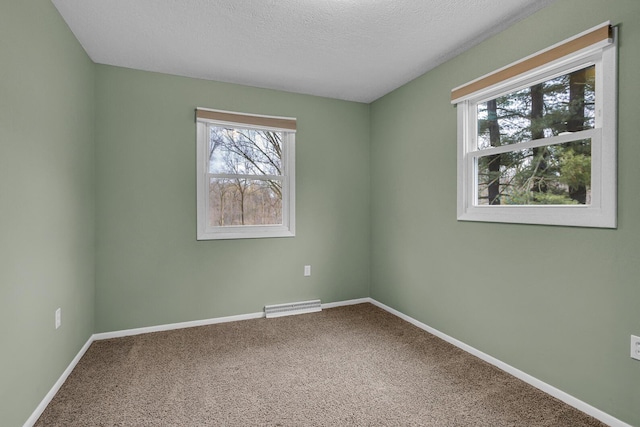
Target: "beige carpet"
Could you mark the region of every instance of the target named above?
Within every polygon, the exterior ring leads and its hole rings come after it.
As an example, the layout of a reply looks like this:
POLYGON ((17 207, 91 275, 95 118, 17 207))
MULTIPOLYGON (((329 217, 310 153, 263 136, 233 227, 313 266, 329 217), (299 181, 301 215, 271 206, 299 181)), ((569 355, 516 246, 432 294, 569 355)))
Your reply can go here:
POLYGON ((599 426, 603 424, 455 347, 370 304, 361 304, 310 314, 271 319, 259 319, 98 341, 92 345, 36 424, 40 426, 440 426, 599 426))

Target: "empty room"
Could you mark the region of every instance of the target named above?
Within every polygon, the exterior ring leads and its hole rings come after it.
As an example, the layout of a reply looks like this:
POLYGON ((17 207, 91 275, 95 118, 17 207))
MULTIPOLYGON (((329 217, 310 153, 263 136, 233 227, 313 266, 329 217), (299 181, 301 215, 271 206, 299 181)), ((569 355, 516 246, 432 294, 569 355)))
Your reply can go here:
POLYGON ((640 164, 640 138, 631 125, 640 121, 640 2, 636 0, 288 0, 267 2, 222 0, 1 0, 0 13, 0 426, 182 425, 243 426, 640 426, 640 164))

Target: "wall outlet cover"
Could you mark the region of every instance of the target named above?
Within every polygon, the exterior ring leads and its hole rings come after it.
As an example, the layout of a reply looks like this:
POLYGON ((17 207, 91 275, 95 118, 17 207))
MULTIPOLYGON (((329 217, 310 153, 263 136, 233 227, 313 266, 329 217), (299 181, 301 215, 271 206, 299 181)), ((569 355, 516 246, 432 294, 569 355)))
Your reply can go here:
POLYGON ((638 360, 640 360, 640 337, 632 335, 631 336, 631 358, 638 360))
POLYGON ((61 325, 61 308, 58 308, 55 312, 55 328, 58 329, 61 325))

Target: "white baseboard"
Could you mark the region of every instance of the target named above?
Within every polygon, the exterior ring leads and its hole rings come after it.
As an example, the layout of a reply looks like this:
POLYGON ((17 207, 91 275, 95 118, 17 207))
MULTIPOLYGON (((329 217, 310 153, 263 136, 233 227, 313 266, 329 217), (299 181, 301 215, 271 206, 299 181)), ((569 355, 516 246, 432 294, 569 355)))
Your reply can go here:
POLYGON ((366 298, 362 298, 342 301, 327 303, 322 304, 322 309, 327 309, 344 306, 353 305, 364 303, 368 303, 372 302, 372 299, 368 297, 364 297, 366 298))
POLYGON ((265 317, 263 312, 256 313, 192 321, 139 328, 109 332, 93 334, 88 340, 38 406, 23 425, 23 427, 32 427, 37 421, 72 371, 78 363, 89 347, 94 341, 162 331, 214 324, 265 317))
MULTIPOLYGON (((456 339, 446 334, 369 297, 362 298, 322 304, 323 309, 366 303, 370 303, 444 340, 518 378, 552 396, 612 427, 634 427, 542 381, 456 339)), ((264 312, 246 314, 177 323, 94 334, 91 336, 23 426, 24 427, 32 427, 41 415, 89 347, 94 341, 135 335, 147 333, 172 330, 184 328, 260 318, 264 317, 264 312)))
MULTIPOLYGON (((199 320, 160 325, 154 326, 108 332, 102 333, 98 333, 93 335, 94 340, 99 340, 123 337, 141 334, 193 327, 210 325, 214 324, 245 320, 261 318, 265 317, 264 311, 245 314, 199 320)), ((363 303, 372 302, 371 298, 364 298, 320 304, 323 309, 352 305, 363 303)))
MULTIPOLYGON (((130 336, 148 333, 172 330, 200 326, 244 320, 261 318, 265 317, 264 311, 245 314, 183 322, 138 328, 93 334, 88 340, 35 410, 23 425, 23 427, 32 427, 37 421, 72 371, 90 346, 94 341, 115 338, 130 336)), ((322 304, 323 309, 369 302, 373 301, 369 298, 363 298, 322 304)))
POLYGON ((514 376, 573 407, 591 416, 612 427, 634 427, 582 401, 567 393, 528 374, 450 336, 392 308, 369 297, 367 301, 392 314, 442 339, 514 376))
POLYGON ((53 398, 59 390, 73 370, 94 340, 92 335, 83 346, 47 394, 38 406, 24 424, 23 427, 32 427, 37 421, 53 398))
POLYGON ((93 336, 95 340, 101 340, 113 338, 117 338, 148 333, 202 326, 245 320, 261 318, 265 316, 263 311, 253 313, 214 318, 192 321, 183 322, 146 327, 94 334, 93 336))

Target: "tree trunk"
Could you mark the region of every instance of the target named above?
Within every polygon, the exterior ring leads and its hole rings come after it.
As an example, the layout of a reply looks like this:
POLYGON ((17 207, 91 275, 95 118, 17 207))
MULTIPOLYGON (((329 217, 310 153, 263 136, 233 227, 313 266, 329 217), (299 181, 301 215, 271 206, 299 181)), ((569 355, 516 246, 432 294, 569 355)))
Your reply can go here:
MULTIPOLYGON (((567 131, 572 132, 576 132, 584 130, 585 114, 585 96, 586 74, 586 69, 569 74, 569 103, 570 117, 567 123, 567 131)), ((581 204, 586 204, 587 194, 587 188, 582 184, 577 187, 569 187, 569 196, 581 204)), ((575 146, 574 150, 579 152, 579 146, 575 146)))
POLYGON ((243 180, 237 179, 236 184, 238 192, 240 205, 240 225, 245 225, 245 190, 246 192, 245 184, 243 180))
MULTIPOLYGON (((544 112, 544 103, 543 84, 539 84, 531 87, 531 135, 533 140, 544 138, 544 129, 541 122, 544 112)), ((533 184, 531 190, 532 192, 546 193, 548 189, 544 179, 548 165, 547 164, 547 156, 545 147, 539 147, 533 149, 534 164, 532 166, 535 172, 532 178, 533 184)))
MULTIPOLYGON (((488 156, 488 166, 489 176, 488 193, 489 205, 501 205, 500 194, 500 165, 501 167, 500 154, 497 155, 488 156)), ((500 146, 500 132, 497 114, 497 102, 495 99, 487 102, 488 122, 488 127, 491 146, 495 147, 500 146)))
POLYGON ((224 188, 222 184, 219 184, 220 188, 220 213, 219 226, 223 226, 225 225, 224 218, 224 213, 225 205, 224 201, 225 197, 225 193, 224 188))

